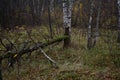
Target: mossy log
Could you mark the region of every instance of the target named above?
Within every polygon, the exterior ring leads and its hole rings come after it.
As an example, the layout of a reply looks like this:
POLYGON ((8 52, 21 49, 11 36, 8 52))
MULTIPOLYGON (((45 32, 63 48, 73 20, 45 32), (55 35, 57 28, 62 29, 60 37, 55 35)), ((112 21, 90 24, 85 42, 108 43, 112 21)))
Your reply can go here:
POLYGON ((31 52, 32 52, 39 49, 39 48, 43 48, 52 44, 54 44, 54 43, 63 41, 65 39, 70 38, 67 36, 63 36, 56 38, 42 43, 37 42, 39 43, 35 43, 31 46, 27 48, 20 50, 18 49, 17 51, 13 50, 6 52, 5 55, 0 56, 0 60, 2 60, 6 58, 13 57, 20 57, 24 54, 31 52))
MULTIPOLYGON (((34 43, 33 45, 26 48, 22 47, 24 48, 20 49, 18 47, 17 51, 13 49, 14 50, 11 50, 7 51, 4 55, 0 56, 0 80, 3 80, 2 75, 2 60, 6 59, 10 59, 10 63, 8 65, 9 67, 13 67, 14 63, 19 59, 23 56, 21 55, 27 54, 25 53, 30 53, 36 50, 40 49, 41 51, 45 56, 46 57, 53 63, 54 63, 56 67, 57 67, 55 62, 53 61, 55 60, 52 60, 48 55, 47 57, 46 53, 41 49, 52 44, 57 43, 55 42, 60 42, 65 39, 70 38, 67 36, 63 36, 56 38, 49 41, 48 41, 41 43, 37 42, 39 43, 34 43)), ((23 45, 25 44, 23 43, 22 43, 23 45)))

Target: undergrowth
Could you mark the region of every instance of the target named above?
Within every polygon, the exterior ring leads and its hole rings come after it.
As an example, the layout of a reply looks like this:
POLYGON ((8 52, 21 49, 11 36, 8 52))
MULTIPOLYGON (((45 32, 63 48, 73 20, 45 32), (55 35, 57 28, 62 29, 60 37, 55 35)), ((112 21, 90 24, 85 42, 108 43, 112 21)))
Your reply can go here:
MULTIPOLYGON (((9 71, 7 69, 4 65, 3 67, 3 76, 4 80, 51 80, 120 80, 120 76, 119 78, 120 72, 120 49, 118 49, 119 44, 117 43, 116 42, 116 38, 117 32, 115 31, 109 31, 101 30, 101 34, 97 43, 97 45, 90 50, 89 51, 86 47, 87 42, 86 37, 86 32, 82 32, 84 31, 81 29, 72 28, 71 39, 71 47, 67 49, 63 49, 63 42, 52 45, 44 49, 47 54, 53 59, 56 61, 59 67, 60 68, 56 69, 52 67, 50 62, 39 52, 37 51, 33 52, 31 56, 28 58, 26 58, 26 54, 20 61, 19 70, 18 69, 18 64, 15 65, 14 68, 9 71)), ((12 31, 4 31, 3 33, 3 37, 7 37, 10 40, 14 43, 19 46, 20 43, 34 40, 34 42, 42 42, 50 39, 49 31, 48 31, 47 27, 37 27, 33 29, 27 29, 27 31, 25 27, 21 28, 17 28, 16 30, 12 31), (29 35, 28 33, 29 31, 29 35)), ((63 32, 62 27, 59 32, 54 32, 54 37, 62 35, 63 32)), ((5 41, 7 40, 3 38, 3 42, 6 44, 9 42, 5 41)), ((1 51, 3 49, 5 48, 2 46, 0 46, 1 51)), ((5 53, 1 53, 1 55, 3 54, 5 53)), ((4 63, 5 65, 5 60, 4 63)))

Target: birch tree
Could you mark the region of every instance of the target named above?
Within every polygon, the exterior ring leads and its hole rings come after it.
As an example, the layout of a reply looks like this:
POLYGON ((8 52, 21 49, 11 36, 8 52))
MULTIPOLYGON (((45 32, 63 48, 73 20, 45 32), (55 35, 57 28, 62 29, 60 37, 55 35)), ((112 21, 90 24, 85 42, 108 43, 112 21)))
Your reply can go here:
POLYGON ((87 39, 88 37, 87 44, 87 48, 90 49, 91 49, 92 45, 92 27, 93 15, 93 11, 94 5, 93 0, 91 4, 90 15, 88 28, 88 34, 87 39))
POLYGON ((71 20, 72 8, 72 4, 73 4, 72 0, 63 0, 63 23, 65 32, 64 35, 69 36, 69 38, 64 40, 64 47, 66 47, 66 48, 70 46, 70 39, 71 25, 71 20))
POLYGON ((99 34, 99 25, 100 17, 101 7, 101 3, 103 2, 99 1, 98 10, 96 21, 96 28, 95 37, 93 45, 94 46, 98 40, 99 34))
POLYGON ((120 43, 120 0, 117 0, 118 8, 118 37, 117 42, 120 43))

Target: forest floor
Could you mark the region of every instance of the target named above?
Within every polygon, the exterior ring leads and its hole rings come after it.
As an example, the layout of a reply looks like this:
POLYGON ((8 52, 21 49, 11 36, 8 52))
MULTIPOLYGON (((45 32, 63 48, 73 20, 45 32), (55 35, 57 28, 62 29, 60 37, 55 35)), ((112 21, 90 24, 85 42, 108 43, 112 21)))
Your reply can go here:
MULTIPOLYGON (((81 30, 76 29, 72 29, 71 44, 70 48, 66 49, 63 49, 63 42, 62 42, 46 47, 44 50, 50 57, 56 61, 59 68, 54 68, 51 64, 40 52, 36 51, 35 50, 29 58, 26 58, 26 55, 22 58, 19 66, 16 64, 12 70, 11 68, 8 72, 5 68, 3 71, 3 80, 120 80, 120 53, 119 55, 120 50, 117 48, 119 44, 115 43, 116 33, 116 31, 115 31, 111 33, 111 31, 106 32, 106 30, 101 30, 101 36, 96 46, 90 50, 87 50, 86 45, 86 30, 80 29, 81 30), (106 36, 107 34, 107 38, 106 36)), ((17 42, 19 42, 17 44, 24 41, 29 41, 29 35, 27 35, 27 32, 24 27, 18 28, 19 32, 17 31, 4 32, 4 35, 8 37, 10 40, 14 42, 17 38, 17 37, 21 36, 17 42)), ((32 39, 34 39, 35 42, 40 41, 42 42, 43 41, 49 38, 49 33, 48 29, 43 27, 44 28, 37 29, 39 28, 35 28, 30 31, 30 35, 32 39)), ((56 28, 54 34, 55 37, 59 36, 63 34, 63 30, 61 29, 57 30, 56 28)))

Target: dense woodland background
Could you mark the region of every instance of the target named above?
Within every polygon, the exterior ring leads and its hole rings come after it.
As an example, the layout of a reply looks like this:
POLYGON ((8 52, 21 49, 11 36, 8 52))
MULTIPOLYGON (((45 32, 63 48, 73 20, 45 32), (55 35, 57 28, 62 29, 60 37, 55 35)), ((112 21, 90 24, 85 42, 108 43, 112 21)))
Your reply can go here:
POLYGON ((0 80, 120 80, 120 34, 120 0, 0 0, 0 80))
MULTIPOLYGON (((9 28, 14 29, 15 26, 20 26, 25 25, 29 26, 42 25, 49 25, 49 13, 51 16, 51 24, 56 25, 60 24, 59 25, 61 28, 62 26, 63 21, 62 16, 62 0, 31 0, 33 1, 25 0, 1 0, 0 3, 0 23, 2 28, 9 28), (50 13, 49 11, 50 9, 50 13)), ((75 0, 73 5, 72 14, 72 26, 75 27, 84 28, 82 27, 87 27, 90 13, 90 9, 91 3, 93 1, 88 0, 84 0, 78 1, 80 0, 75 0)), ((107 0, 105 1, 103 0, 101 6, 100 24, 100 27, 107 28, 111 28, 109 27, 116 28, 117 28, 117 17, 118 15, 117 0, 107 0)), ((93 26, 95 27, 95 23, 98 10, 100 0, 95 0, 94 5, 94 10, 93 17, 95 18, 93 22, 93 26)))

